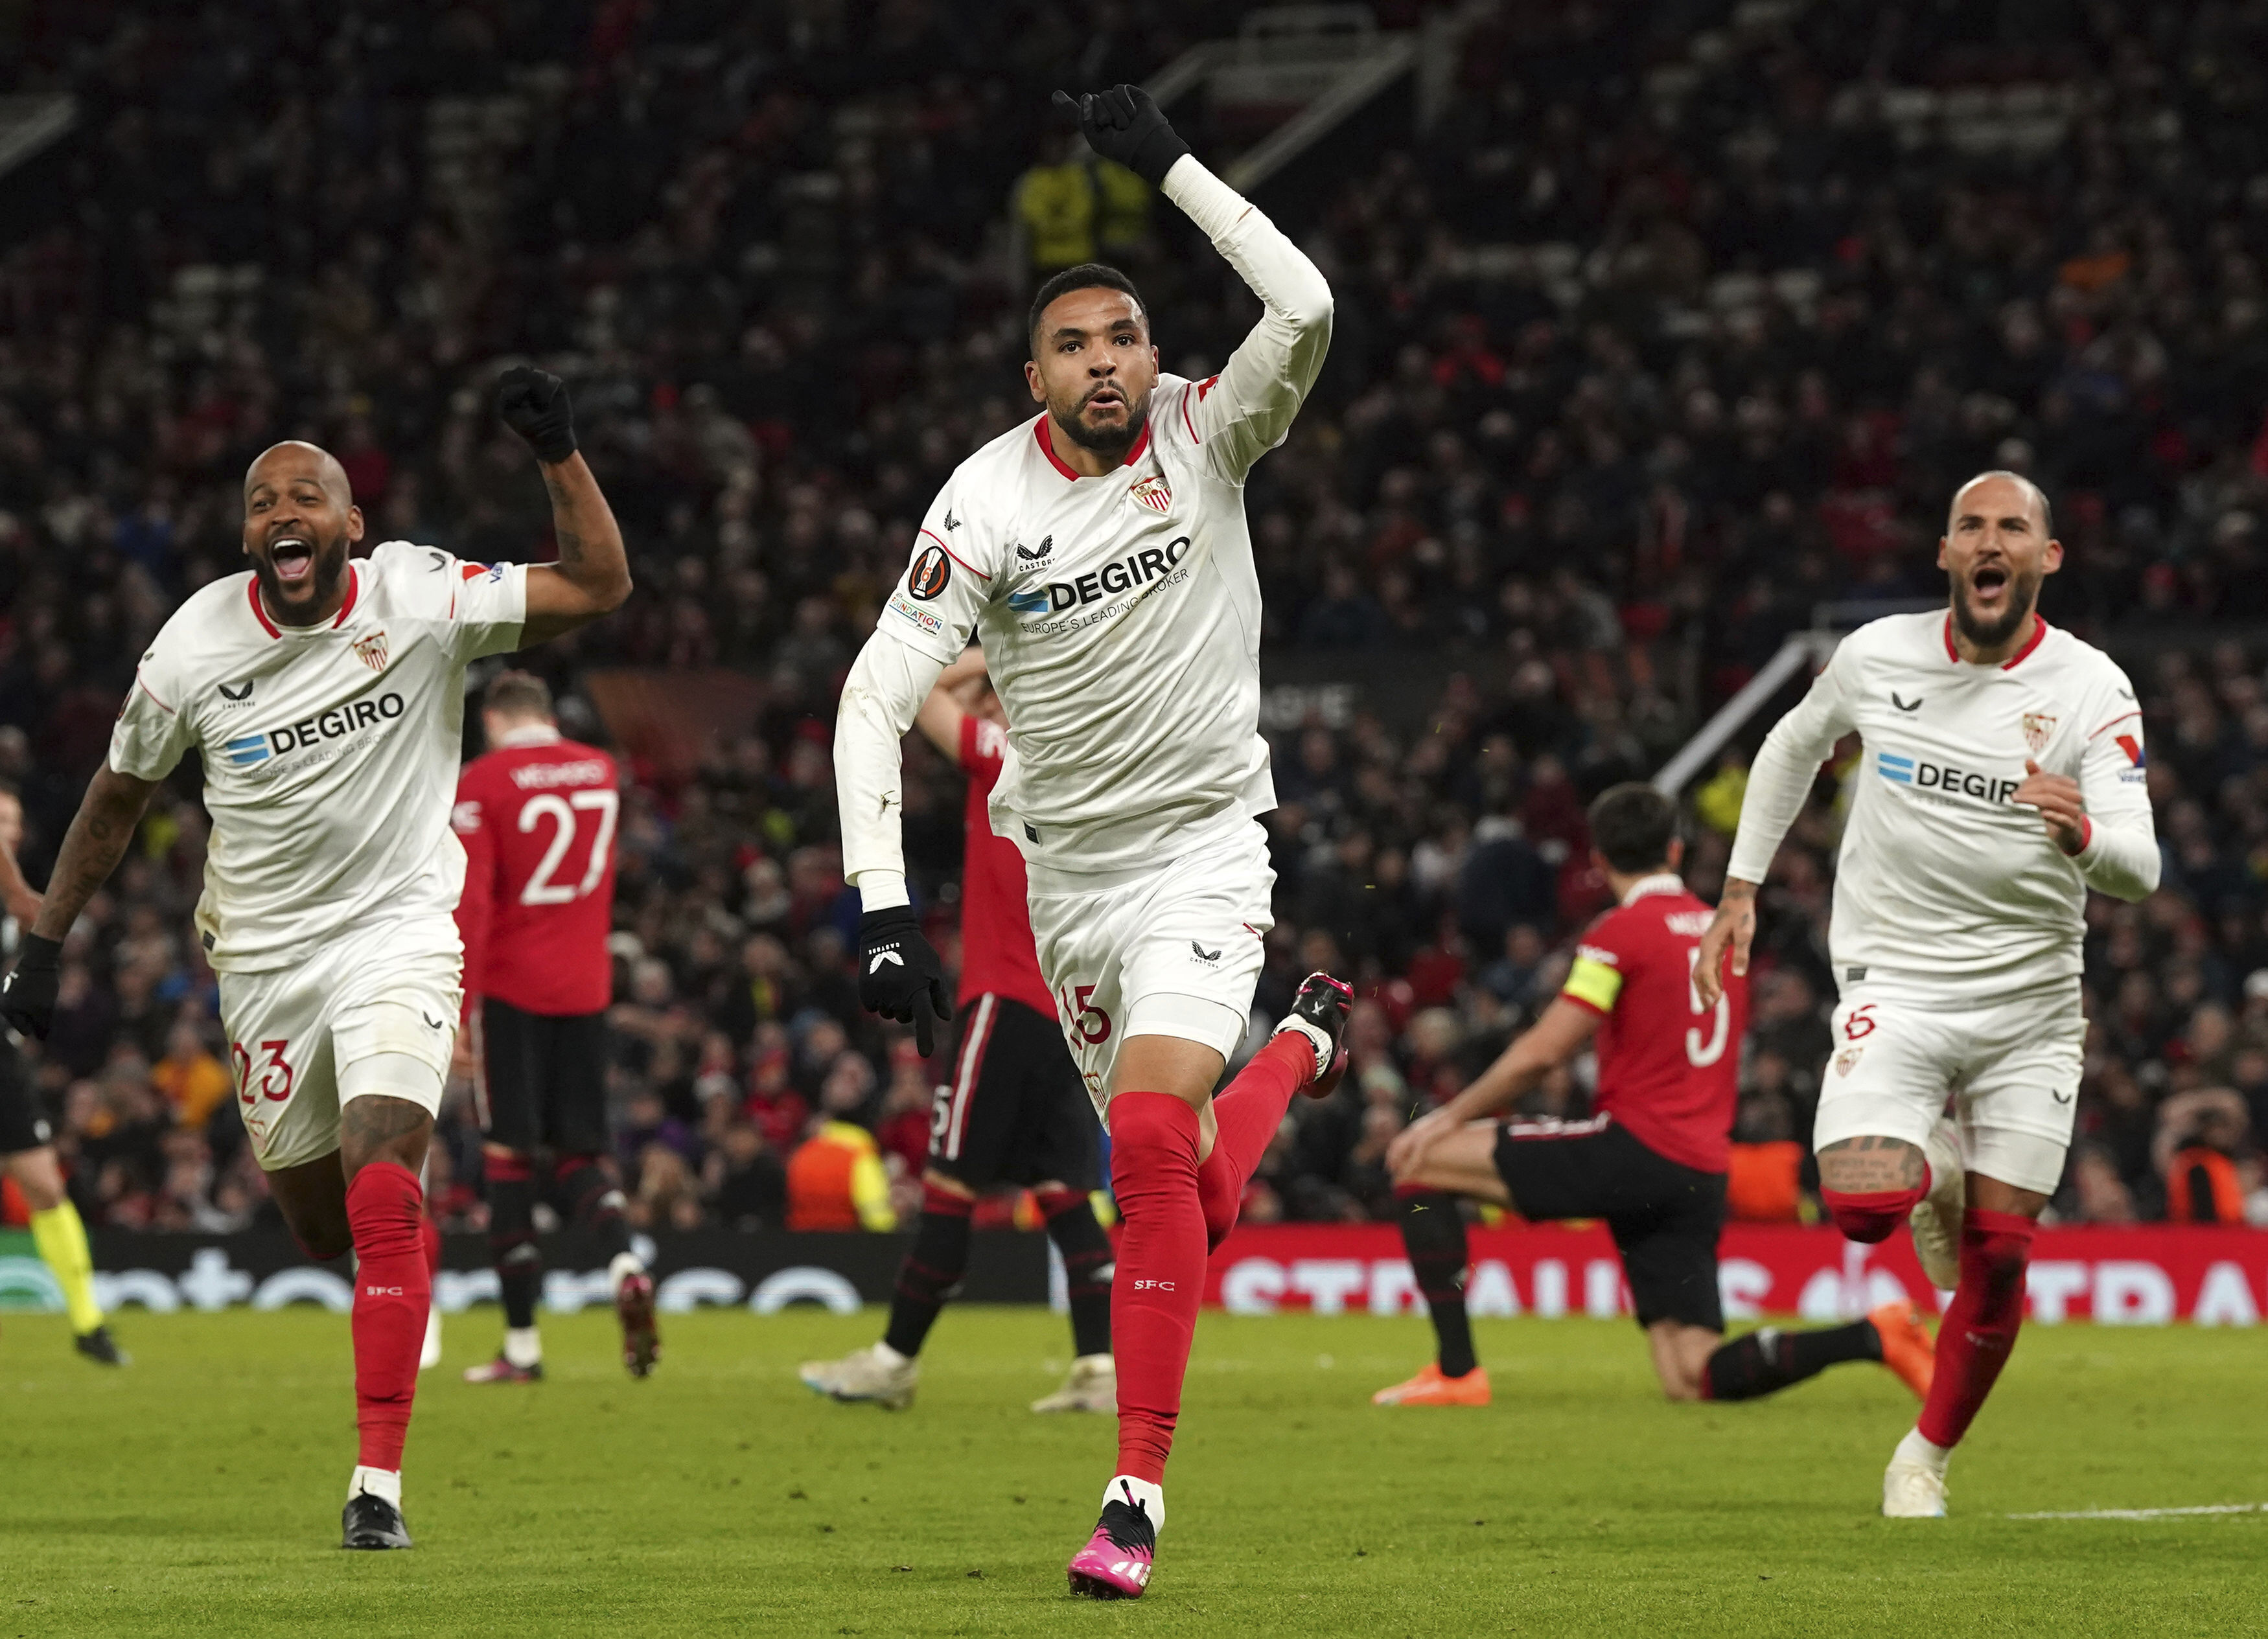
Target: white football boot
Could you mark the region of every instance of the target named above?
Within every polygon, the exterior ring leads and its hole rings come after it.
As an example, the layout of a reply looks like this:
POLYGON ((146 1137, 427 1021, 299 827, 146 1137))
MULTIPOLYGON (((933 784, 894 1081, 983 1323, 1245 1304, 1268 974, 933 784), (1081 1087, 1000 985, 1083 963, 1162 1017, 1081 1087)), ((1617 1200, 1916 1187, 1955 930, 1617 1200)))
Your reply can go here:
POLYGON ((1959 1283, 1961 1239, 1965 1211, 1965 1182, 1957 1128, 1950 1118, 1940 1117, 1925 1142, 1924 1151, 1932 1176, 1930 1190, 1910 1213, 1910 1226, 1918 1257, 1926 1275, 1938 1290, 1953 1290, 1959 1283))
POLYGON ((1922 1466, 1894 1460, 1885 1471, 1881 1514, 1889 1518, 1944 1518, 1947 1514, 1945 1478, 1922 1466))
POLYGON ((1095 1355, 1076 1358, 1062 1388, 1031 1403, 1034 1413, 1087 1412, 1116 1416, 1117 1408, 1115 1357, 1109 1355, 1095 1355))
POLYGON ((877 1343, 835 1361, 806 1363, 799 1370, 799 1379, 809 1388, 843 1402, 871 1402, 889 1410, 903 1410, 913 1403, 917 1379, 917 1362, 877 1343))

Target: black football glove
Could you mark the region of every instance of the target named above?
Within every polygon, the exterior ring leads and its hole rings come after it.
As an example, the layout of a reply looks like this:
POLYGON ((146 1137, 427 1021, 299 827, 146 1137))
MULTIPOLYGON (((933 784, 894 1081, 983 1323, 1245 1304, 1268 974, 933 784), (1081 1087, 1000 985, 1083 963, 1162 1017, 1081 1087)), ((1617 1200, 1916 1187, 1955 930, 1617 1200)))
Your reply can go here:
POLYGON ((924 1059, 934 1053, 935 1023, 950 1023, 954 1015, 940 960, 920 930, 918 919, 910 907, 896 907, 864 913, 861 920, 859 996, 862 1007, 882 1017, 914 1026, 917 1046, 924 1059))
POLYGON ((1174 130, 1149 93, 1138 85, 1121 85, 1108 91, 1086 94, 1076 99, 1063 91, 1054 92, 1054 104, 1073 114, 1087 143, 1100 156, 1131 170, 1154 186, 1161 186, 1167 170, 1190 149, 1174 130))
POLYGON ((0 983, 0 1018, 17 1031, 45 1041, 50 1032, 59 992, 61 944, 58 941, 27 933, 23 936, 16 966, 0 983))
POLYGON ((497 405, 499 415, 508 427, 529 444, 540 461, 549 465, 563 462, 577 450, 570 397, 565 385, 557 376, 522 364, 505 371, 497 380, 497 405))

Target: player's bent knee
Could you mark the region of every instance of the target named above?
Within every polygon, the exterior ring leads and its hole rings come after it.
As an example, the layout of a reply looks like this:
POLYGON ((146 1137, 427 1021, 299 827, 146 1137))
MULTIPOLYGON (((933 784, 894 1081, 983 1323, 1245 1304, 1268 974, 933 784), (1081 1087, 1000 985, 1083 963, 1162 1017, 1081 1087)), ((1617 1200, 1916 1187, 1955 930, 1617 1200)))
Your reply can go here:
POLYGON ((1822 1187, 1822 1197, 1837 1229, 1849 1239, 1865 1244, 1876 1244, 1887 1238, 1901 1226, 1925 1193, 1923 1187, 1918 1184, 1908 1189, 1852 1194, 1822 1187))

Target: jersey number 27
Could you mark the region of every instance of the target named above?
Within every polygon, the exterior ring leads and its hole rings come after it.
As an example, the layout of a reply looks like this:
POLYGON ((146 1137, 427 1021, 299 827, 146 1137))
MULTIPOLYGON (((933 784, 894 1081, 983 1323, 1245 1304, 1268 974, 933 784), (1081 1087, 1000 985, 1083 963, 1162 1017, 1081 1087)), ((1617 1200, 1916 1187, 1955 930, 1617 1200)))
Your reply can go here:
POLYGON ((520 809, 517 828, 524 834, 531 834, 548 820, 555 827, 542 857, 521 890, 520 903, 532 906, 567 903, 591 893, 603 878, 615 831, 619 805, 618 792, 612 789, 577 790, 564 797, 556 793, 542 793, 528 797, 520 809), (576 840, 580 815, 593 812, 597 815, 595 832, 590 842, 588 861, 579 881, 571 886, 553 880, 576 840))

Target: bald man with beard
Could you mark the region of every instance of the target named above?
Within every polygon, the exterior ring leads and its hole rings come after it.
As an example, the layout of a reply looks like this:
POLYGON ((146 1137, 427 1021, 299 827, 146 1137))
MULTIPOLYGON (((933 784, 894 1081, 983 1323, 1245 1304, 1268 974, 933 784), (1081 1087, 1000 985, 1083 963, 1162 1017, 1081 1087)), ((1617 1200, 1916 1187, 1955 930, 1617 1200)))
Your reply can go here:
POLYGON ((467 859, 450 826, 461 742, 465 668, 473 660, 557 637, 621 606, 630 584, 620 530, 575 444, 567 392, 558 379, 521 366, 499 381, 499 414, 534 450, 552 503, 558 561, 537 565, 468 563, 438 548, 392 540, 356 559, 365 523, 339 461, 314 445, 286 441, 262 452, 245 475, 242 544, 250 569, 201 587, 169 619, 140 663, 109 748, 67 834, 44 901, 0 998, 0 1017, 41 1039, 52 1023, 62 941, 124 852, 152 792, 192 747, 201 753, 212 830, 195 931, 217 976, 243 1121, 283 1216, 312 1258, 356 1256, 352 1325, 360 1445, 342 1524, 346 1548, 409 1547, 401 1507, 401 1462, 431 1292, 420 1179, 459 1020, 461 948, 453 918, 467 859))

